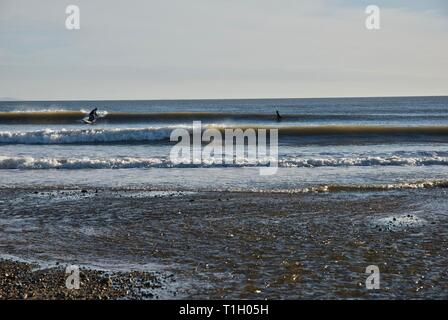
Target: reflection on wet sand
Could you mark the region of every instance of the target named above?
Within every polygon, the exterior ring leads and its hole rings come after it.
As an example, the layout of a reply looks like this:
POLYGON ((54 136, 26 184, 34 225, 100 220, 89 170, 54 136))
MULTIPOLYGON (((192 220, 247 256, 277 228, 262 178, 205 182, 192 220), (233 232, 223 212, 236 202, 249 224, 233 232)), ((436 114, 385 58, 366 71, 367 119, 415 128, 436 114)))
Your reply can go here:
POLYGON ((293 194, 271 194, 243 192, 205 192, 193 193, 159 192, 101 189, 72 190, 52 189, 7 189, 0 189, 0 252, 31 261, 46 263, 68 263, 100 269, 127 272, 134 270, 155 273, 161 278, 171 275, 175 281, 163 288, 169 297, 214 298, 267 298, 271 299, 318 298, 446 298, 448 282, 446 267, 448 260, 446 253, 448 227, 446 189, 433 189, 384 191, 293 194), (365 290, 365 268, 370 265, 377 265, 381 272, 381 290, 365 290))

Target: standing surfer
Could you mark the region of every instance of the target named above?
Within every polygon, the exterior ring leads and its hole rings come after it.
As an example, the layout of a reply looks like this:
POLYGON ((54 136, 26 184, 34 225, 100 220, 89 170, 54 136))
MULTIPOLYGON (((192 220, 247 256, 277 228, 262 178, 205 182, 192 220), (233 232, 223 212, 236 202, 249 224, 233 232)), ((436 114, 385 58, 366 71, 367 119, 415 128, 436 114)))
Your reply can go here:
POLYGON ((88 121, 92 122, 96 120, 97 117, 98 119, 97 108, 93 109, 89 114, 89 116, 88 121))
POLYGON ((276 110, 276 113, 277 121, 281 121, 282 118, 281 115, 280 115, 278 110, 276 110))

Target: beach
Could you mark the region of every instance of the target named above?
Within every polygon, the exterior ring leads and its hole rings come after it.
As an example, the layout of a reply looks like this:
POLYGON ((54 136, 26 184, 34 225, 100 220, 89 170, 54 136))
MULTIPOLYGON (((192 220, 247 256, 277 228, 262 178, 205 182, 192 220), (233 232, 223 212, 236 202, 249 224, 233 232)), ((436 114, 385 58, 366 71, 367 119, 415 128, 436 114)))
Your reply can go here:
POLYGON ((49 101, 0 102, 0 264, 1 298, 12 299, 447 299, 447 273, 448 109, 448 97, 398 97, 393 98, 266 99, 248 100, 49 101), (257 140, 241 139, 248 152, 234 153, 233 140, 224 135, 228 131, 251 133, 257 140), (66 268, 78 267, 84 278, 79 290, 65 288, 66 268), (210 133, 222 138, 221 161, 212 161, 205 151, 210 149, 210 133), (172 155, 179 142, 175 132, 181 132, 187 142, 185 163, 172 155), (85 125, 82 120, 94 107, 99 112, 95 124, 85 125), (255 161, 248 161, 249 150, 257 150, 255 161), (269 139, 259 139, 262 131, 269 139), (262 174, 268 166, 275 170, 262 174))
POLYGON ((41 269, 38 265, 10 260, 2 260, 0 263, 0 273, 2 276, 0 282, 0 299, 17 300, 84 300, 139 299, 157 299, 158 295, 150 292, 161 287, 155 276, 150 274, 134 272, 124 273, 113 273, 88 269, 80 269, 80 285, 79 289, 69 289, 65 286, 67 275, 64 267, 58 266, 46 269, 41 269))
POLYGON ((9 252, 9 258, 20 256, 23 262, 1 261, 2 285, 2 298, 25 299, 202 299, 447 299, 448 285, 447 225, 446 202, 447 189, 443 188, 364 192, 316 192, 296 194, 286 193, 269 194, 244 192, 203 192, 197 193, 159 192, 144 190, 35 188, 12 189, 4 188, 0 190, 2 216, 0 225, 1 250, 9 252), (79 291, 64 289, 65 274, 63 265, 78 264, 87 279, 79 291), (367 290, 365 283, 368 276, 365 272, 368 265, 377 265, 381 273, 380 290, 367 290), (33 273, 25 260, 42 262, 33 273), (127 284, 129 278, 139 279, 140 286, 127 284))

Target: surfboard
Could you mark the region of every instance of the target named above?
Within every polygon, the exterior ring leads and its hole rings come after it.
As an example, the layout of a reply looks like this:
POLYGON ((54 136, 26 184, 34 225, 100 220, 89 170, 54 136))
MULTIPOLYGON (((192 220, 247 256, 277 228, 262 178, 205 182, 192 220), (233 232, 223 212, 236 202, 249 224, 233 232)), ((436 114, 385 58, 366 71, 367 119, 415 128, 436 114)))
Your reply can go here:
POLYGON ((82 121, 86 124, 92 125, 96 123, 96 119, 95 119, 92 121, 89 120, 87 116, 86 118, 83 118, 82 121))

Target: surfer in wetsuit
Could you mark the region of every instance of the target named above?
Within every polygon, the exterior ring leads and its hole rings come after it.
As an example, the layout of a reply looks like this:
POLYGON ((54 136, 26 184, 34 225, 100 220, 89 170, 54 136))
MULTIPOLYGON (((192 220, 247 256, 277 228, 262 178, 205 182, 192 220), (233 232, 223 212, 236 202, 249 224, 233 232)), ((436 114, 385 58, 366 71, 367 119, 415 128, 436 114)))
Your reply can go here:
POLYGON ((97 112, 97 108, 93 109, 89 114, 89 118, 87 119, 91 122, 93 122, 98 116, 97 112))
POLYGON ((276 110, 276 115, 277 121, 281 121, 282 118, 281 115, 280 115, 278 110, 276 110))

